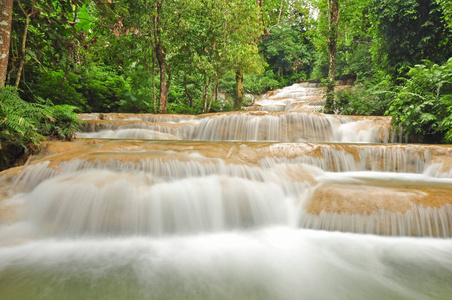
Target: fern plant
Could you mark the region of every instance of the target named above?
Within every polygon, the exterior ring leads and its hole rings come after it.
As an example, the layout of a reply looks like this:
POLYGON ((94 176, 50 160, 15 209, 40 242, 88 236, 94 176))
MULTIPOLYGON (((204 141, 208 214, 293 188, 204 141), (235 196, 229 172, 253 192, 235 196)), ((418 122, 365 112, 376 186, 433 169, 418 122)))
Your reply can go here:
POLYGON ((38 99, 39 103, 30 103, 21 99, 16 89, 10 86, 0 88, 0 148, 7 143, 13 144, 17 144, 25 148, 30 142, 38 145, 43 140, 45 140, 45 136, 50 136, 70 140, 73 138, 75 131, 79 130, 80 126, 80 122, 77 118, 77 114, 74 112, 77 108, 73 106, 65 105, 54 105, 48 100, 38 99))
POLYGON ((37 145, 44 138, 38 131, 38 124, 41 117, 50 113, 49 108, 39 104, 26 102, 20 98, 14 87, 7 86, 0 89, 0 149, 6 143, 11 143, 18 144, 24 147, 30 142, 31 142, 37 145))
POLYGON ((442 65, 433 64, 432 62, 426 60, 424 65, 417 65, 409 70, 407 74, 409 78, 404 79, 404 84, 398 88, 398 91, 386 114, 393 117, 393 121, 395 126, 401 125, 406 133, 410 136, 411 140, 415 142, 428 142, 433 143, 442 142, 451 143, 452 137, 452 57, 447 62, 442 65))
POLYGON ((52 105, 50 101, 46 101, 46 106, 48 109, 49 114, 40 120, 38 127, 39 132, 43 135, 60 139, 69 140, 73 140, 75 132, 80 130, 80 120, 77 119, 78 114, 73 112, 79 108, 69 105, 52 105))

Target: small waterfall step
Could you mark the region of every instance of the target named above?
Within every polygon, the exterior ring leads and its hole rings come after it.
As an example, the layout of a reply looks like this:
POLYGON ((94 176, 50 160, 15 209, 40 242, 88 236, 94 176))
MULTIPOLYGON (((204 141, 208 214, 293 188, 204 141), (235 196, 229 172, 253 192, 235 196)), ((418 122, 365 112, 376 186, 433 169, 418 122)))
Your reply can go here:
MULTIPOLYGON (((270 91, 259 97, 259 99, 253 103, 253 105, 246 108, 247 110, 270 111, 281 111, 304 112, 322 112, 324 103, 325 93, 325 88, 320 87, 316 84, 304 83, 299 83, 277 90, 270 91)), ((336 89, 342 89, 349 86, 337 86, 336 89)))
POLYGON ((27 234, 42 236, 120 236, 134 234, 158 236, 172 234, 186 234, 266 227, 273 225, 387 235, 452 237, 452 170, 452 147, 432 145, 383 145, 291 143, 200 142, 124 140, 82 140, 71 143, 53 142, 44 144, 42 153, 31 160, 28 166, 2 173, 6 182, 12 182, 0 194, 17 193, 16 197, 0 202, 0 222, 8 222, 1 217, 17 214, 19 218, 22 203, 29 203, 22 214, 34 230, 27 234))
POLYGON ((98 116, 92 114, 80 116, 85 120, 83 133, 78 134, 78 138, 115 138, 119 139, 192 140, 217 141, 274 141, 297 142, 344 142, 367 143, 383 143, 391 141, 390 117, 364 117, 327 115, 315 113, 285 112, 232 112, 228 113, 207 114, 191 117, 151 115, 146 114, 129 116, 122 118, 117 118, 117 114, 98 116), (172 119, 176 121, 163 122, 164 119, 172 119))

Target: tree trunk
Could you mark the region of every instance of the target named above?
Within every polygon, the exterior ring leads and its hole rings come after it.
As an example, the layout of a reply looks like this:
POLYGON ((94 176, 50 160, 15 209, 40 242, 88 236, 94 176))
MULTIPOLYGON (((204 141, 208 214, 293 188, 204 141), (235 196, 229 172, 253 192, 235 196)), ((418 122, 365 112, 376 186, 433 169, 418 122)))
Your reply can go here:
POLYGON ((240 110, 242 108, 243 102, 243 72, 241 69, 237 69, 236 74, 236 95, 235 104, 236 108, 240 110))
POLYGON ((221 75, 221 71, 219 70, 217 73, 216 79, 215 80, 214 87, 212 93, 212 94, 209 101, 209 105, 207 109, 207 112, 210 112, 211 106, 216 93, 215 91, 217 90, 219 84, 219 80, 221 75))
POLYGON ((158 47, 157 52, 157 59, 159 64, 160 78, 160 91, 159 112, 162 113, 167 113, 167 100, 168 90, 166 78, 167 70, 167 66, 164 54, 160 47, 158 47))
POLYGON ((203 106, 202 112, 205 113, 209 110, 207 110, 208 106, 207 106, 209 90, 211 85, 211 78, 206 75, 204 75, 203 85, 202 96, 202 108, 203 106))
POLYGON ((206 112, 207 94, 207 83, 205 78, 203 82, 202 95, 202 112, 204 113, 206 112))
MULTIPOLYGON (((169 87, 167 84, 167 78, 168 67, 166 58, 166 54, 163 48, 162 41, 162 37, 161 32, 162 32, 160 15, 161 15, 162 1, 156 1, 155 6, 156 14, 153 19, 154 31, 154 40, 156 57, 159 65, 160 75, 160 90, 159 113, 167 113, 167 105, 168 91, 169 87)), ((171 75, 168 83, 171 84, 171 75)))
POLYGON ((7 73, 9 54, 11 32, 12 16, 13 0, 2 0, 0 3, 0 87, 4 87, 7 73))
POLYGON ((259 14, 261 19, 263 31, 262 35, 257 39, 260 40, 261 40, 271 35, 267 28, 263 11, 263 0, 256 0, 258 8, 259 8, 259 14))
POLYGON ((22 71, 24 66, 26 53, 26 45, 28 30, 30 19, 30 17, 34 15, 37 11, 34 10, 35 1, 33 0, 31 8, 29 13, 25 10, 20 1, 18 1, 18 3, 20 7, 26 18, 25 20, 25 24, 24 31, 22 39, 21 58, 18 69, 17 74, 15 85, 16 88, 18 88, 20 81, 22 71))
POLYGON ((171 76, 169 76, 170 78, 168 82, 167 81, 168 66, 166 60, 165 53, 161 44, 159 41, 156 45, 156 52, 157 60, 159 65, 160 77, 160 92, 159 109, 159 113, 167 113, 167 102, 169 85, 171 82, 171 76))
POLYGON ((152 92, 153 106, 153 110, 155 114, 157 112, 156 103, 155 86, 155 56, 153 52, 152 63, 152 92))
POLYGON ((328 0, 328 16, 329 26, 328 41, 329 63, 328 79, 327 88, 327 95, 325 108, 325 112, 332 113, 333 111, 334 95, 333 95, 335 83, 336 64, 337 44, 338 34, 339 12, 339 4, 338 0, 328 0))
POLYGON ((185 92, 188 98, 189 98, 190 106, 192 108, 194 107, 194 103, 193 98, 190 93, 188 89, 188 84, 187 77, 184 73, 184 86, 185 92))

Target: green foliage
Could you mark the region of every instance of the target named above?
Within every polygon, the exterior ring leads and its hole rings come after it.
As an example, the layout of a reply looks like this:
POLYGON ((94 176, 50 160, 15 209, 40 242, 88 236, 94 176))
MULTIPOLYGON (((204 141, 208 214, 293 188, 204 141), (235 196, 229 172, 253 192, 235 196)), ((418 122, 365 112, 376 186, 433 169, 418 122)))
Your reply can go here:
POLYGON ((260 91, 264 92, 269 90, 273 90, 278 88, 283 87, 283 85, 278 79, 282 80, 284 78, 277 78, 277 77, 273 72, 272 70, 268 70, 270 71, 266 71, 264 74, 260 79, 262 90, 260 91))
POLYGON ((379 82, 371 81, 365 81, 364 83, 351 87, 336 91, 334 94, 335 97, 332 111, 339 114, 346 115, 372 115, 379 116, 383 115, 388 108, 390 103, 394 97, 393 86, 387 77, 379 82))
POLYGON ((40 120, 50 113, 47 107, 37 104, 28 103, 22 100, 14 88, 10 86, 7 86, 0 89, 0 148, 7 143, 14 143, 24 147, 31 142, 37 145, 43 137, 41 134, 37 133, 37 128, 40 120))
MULTIPOLYGON (((326 51, 318 50, 316 54, 316 57, 311 76, 313 78, 326 78, 328 75, 328 67, 329 61, 328 54, 326 51)), ((342 72, 340 68, 337 68, 337 74, 341 74, 342 72)), ((338 54, 338 58, 340 61, 340 51, 338 54)))
POLYGON ((187 102, 183 101, 182 102, 180 98, 176 100, 168 103, 168 112, 170 113, 183 114, 198 114, 202 112, 202 106, 200 101, 196 102, 194 107, 190 107, 187 102))
POLYGON ((247 93, 257 95, 264 93, 269 90, 275 89, 275 88, 279 87, 280 83, 276 80, 267 77, 271 71, 267 71, 265 74, 261 75, 244 75, 244 89, 245 93, 247 93))
MULTIPOLYGON (((222 75, 219 82, 219 90, 223 92, 227 93, 231 95, 234 95, 235 91, 235 83, 236 85, 235 72, 232 71, 234 70, 229 70, 222 75)), ((245 76, 244 80, 244 82, 246 78, 245 76)), ((244 85, 246 84, 245 82, 244 85)))
MULTIPOLYGON (((90 17, 88 13, 89 1, 85 0, 77 0, 72 2, 58 1, 20 1, 24 11, 16 4, 13 8, 13 29, 11 33, 11 45, 15 46, 11 48, 10 57, 10 67, 14 72, 10 73, 10 83, 12 84, 18 75, 16 72, 22 58, 25 59, 25 72, 31 67, 38 67, 44 70, 53 69, 65 70, 67 66, 74 63, 78 63, 80 59, 79 52, 80 48, 87 48, 93 41, 88 39, 84 30, 89 30, 92 23, 85 18, 90 17), (25 57, 21 52, 21 47, 24 36, 26 36, 26 41, 25 57), (27 20, 26 20, 25 13, 30 15, 27 32, 25 32, 27 20)), ((26 85, 21 82, 21 88, 25 89, 26 85)), ((27 73, 23 78, 28 79, 27 73)))
POLYGON ((349 62, 349 69, 350 73, 356 74, 356 83, 364 83, 369 80, 371 80, 375 83, 374 77, 377 76, 374 64, 373 65, 372 56, 370 50, 370 43, 357 43, 357 44, 354 50, 354 54, 350 57, 349 62))
POLYGON ((80 76, 79 83, 81 87, 81 92, 85 98, 87 107, 89 111, 100 112, 104 112, 117 111, 122 101, 133 100, 126 96, 130 94, 131 88, 129 83, 120 75, 119 75, 111 68, 107 66, 93 66, 90 68, 85 70, 82 76, 80 76), (126 95, 127 91, 130 93, 126 95))
POLYGON ((409 70, 407 74, 408 78, 404 80, 403 85, 399 86, 395 97, 386 113, 393 117, 393 122, 395 126, 401 125, 404 131, 409 137, 411 141, 432 143, 433 142, 452 142, 452 58, 442 65, 434 64, 427 60, 424 65, 417 65, 409 70))
MULTIPOLYGON (((152 90, 152 74, 150 69, 148 69, 144 66, 134 64, 132 67, 128 68, 126 74, 124 75, 127 83, 130 83, 130 90, 124 91, 124 97, 119 103, 118 111, 121 112, 143 113, 154 112, 154 108, 152 90)), ((158 78, 154 78, 155 84, 158 88, 159 82, 158 78)))
MULTIPOLYGON (((38 73, 30 74, 34 80, 28 84, 32 88, 32 92, 27 90, 24 94, 24 98, 32 100, 35 95, 45 99, 51 99, 52 103, 60 105, 66 104, 79 107, 84 111, 91 112, 148 112, 152 111, 152 107, 149 101, 150 97, 148 83, 146 82, 141 86, 137 79, 134 84, 135 88, 133 90, 131 82, 133 77, 129 76, 127 80, 110 66, 102 65, 101 66, 93 65, 89 67, 79 67, 78 71, 78 75, 73 72, 68 73, 64 87, 62 87, 64 72, 61 70, 48 70, 46 73, 41 70, 35 70, 38 73)), ((138 71, 131 75, 142 73, 138 71)))
POLYGON ((134 92, 134 94, 130 91, 125 91, 123 99, 119 100, 119 102, 116 102, 118 106, 117 111, 125 113, 146 113, 154 111, 153 104, 149 102, 149 90, 144 93, 143 88, 134 92))
POLYGON ((62 84, 64 76, 64 70, 60 69, 52 70, 53 69, 45 70, 38 68, 30 68, 28 71, 28 78, 30 90, 26 89, 21 94, 23 98, 32 102, 35 96, 45 99, 51 99, 54 104, 67 104, 76 106, 88 111, 87 100, 80 91, 82 87, 79 83, 79 76, 69 71, 64 88, 62 88, 62 84))
POLYGON ((445 22, 446 20, 446 25, 452 29, 452 2, 448 0, 437 0, 437 1, 441 6, 443 10, 444 16, 445 22))
POLYGON ((47 136, 57 137, 63 139, 71 139, 74 133, 79 127, 79 123, 76 112, 74 114, 75 107, 66 105, 61 105, 53 106, 52 102, 40 103, 29 103, 21 99, 15 89, 10 86, 0 88, 0 146, 7 144, 15 144, 25 148, 30 143, 37 145, 47 136))
MULTIPOLYGON (((274 90, 285 86, 292 83, 299 82, 306 78, 304 73, 299 74, 300 77, 294 76, 289 78, 281 77, 277 77, 273 72, 273 70, 268 70, 263 75, 244 74, 244 92, 256 95, 262 94, 270 90, 274 90), (299 80, 301 76, 303 79, 299 80)), ((220 80, 219 90, 226 93, 230 95, 234 95, 235 91, 235 73, 231 71, 224 73, 220 80)))
POLYGON ((48 101, 45 106, 48 111, 51 115, 46 115, 46 118, 41 118, 39 123, 37 127, 38 131, 43 135, 53 137, 60 139, 69 140, 73 140, 75 132, 80 130, 80 122, 77 118, 78 114, 73 111, 78 109, 77 107, 68 105, 52 105, 52 103, 48 101))
MULTIPOLYGON (((349 0, 340 2, 339 22, 336 59, 337 63, 336 70, 336 76, 351 74, 357 74, 359 79, 364 74, 369 72, 369 68, 373 67, 372 63, 368 63, 371 58, 369 51, 369 45, 371 45, 371 34, 368 32, 371 27, 369 9, 371 0, 349 0)), ((318 17, 313 22, 314 26, 314 30, 310 30, 311 39, 315 47, 315 60, 312 73, 311 78, 326 78, 328 75, 329 57, 327 43, 329 33, 328 16, 327 12, 328 8, 327 1, 322 0, 316 1, 316 5, 318 12, 318 17)))
POLYGON ((373 52, 375 61, 379 63, 381 68, 394 78, 406 73, 408 68, 420 63, 424 59, 428 59, 436 63, 444 63, 448 58, 452 56, 452 44, 451 33, 446 27, 444 23, 442 9, 435 0, 396 0, 386 1, 374 0, 372 4, 373 24, 372 31, 374 35, 373 52))
POLYGON ((260 45, 261 50, 270 68, 279 76, 289 76, 301 74, 305 76, 311 73, 314 56, 314 48, 312 43, 306 33, 306 27, 301 23, 295 25, 274 28, 270 36, 262 41, 260 45))

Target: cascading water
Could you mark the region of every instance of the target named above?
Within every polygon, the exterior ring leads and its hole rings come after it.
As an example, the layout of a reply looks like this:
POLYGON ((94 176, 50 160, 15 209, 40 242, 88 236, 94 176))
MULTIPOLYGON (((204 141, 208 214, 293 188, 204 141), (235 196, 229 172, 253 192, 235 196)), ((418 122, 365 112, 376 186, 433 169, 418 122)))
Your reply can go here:
POLYGON ((386 144, 390 140, 388 119, 328 116, 312 112, 309 103, 318 104, 320 91, 309 85, 293 85, 256 102, 259 111, 196 116, 105 114, 85 114, 85 131, 75 143, 53 142, 44 144, 41 153, 30 160, 27 166, 5 171, 0 177, 0 299, 406 299, 449 299, 452 291, 452 173, 452 146, 386 144), (270 101, 285 105, 284 109, 271 107, 270 101))

